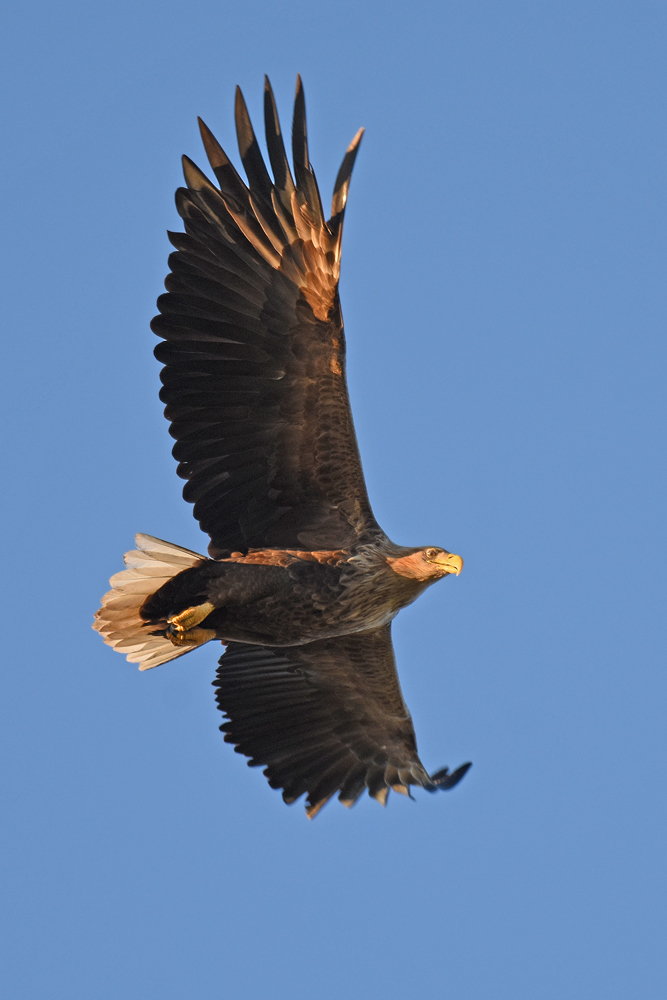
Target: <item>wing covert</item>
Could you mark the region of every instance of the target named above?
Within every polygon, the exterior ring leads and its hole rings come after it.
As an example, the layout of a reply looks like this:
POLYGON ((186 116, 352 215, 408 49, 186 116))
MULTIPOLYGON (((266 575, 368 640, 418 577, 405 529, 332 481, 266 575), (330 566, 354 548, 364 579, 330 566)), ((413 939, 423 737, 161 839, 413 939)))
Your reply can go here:
POLYGON ((266 167, 240 90, 235 101, 240 154, 248 179, 248 187, 203 122, 202 137, 218 188, 188 159, 183 158, 187 187, 177 191, 177 206, 185 224, 185 234, 169 234, 176 251, 169 260, 171 270, 152 327, 163 340, 154 353, 163 362, 161 395, 176 443, 174 450, 179 475, 188 481, 183 491, 203 529, 212 537, 209 552, 215 559, 236 550, 268 546, 290 548, 345 548, 366 535, 379 533, 366 491, 350 408, 345 375, 345 341, 338 292, 343 215, 351 171, 361 137, 360 131, 348 150, 336 182, 330 220, 325 223, 319 193, 308 158, 303 90, 298 80, 294 132, 294 180, 288 163, 272 91, 267 79, 265 94, 266 139, 273 180, 266 167))

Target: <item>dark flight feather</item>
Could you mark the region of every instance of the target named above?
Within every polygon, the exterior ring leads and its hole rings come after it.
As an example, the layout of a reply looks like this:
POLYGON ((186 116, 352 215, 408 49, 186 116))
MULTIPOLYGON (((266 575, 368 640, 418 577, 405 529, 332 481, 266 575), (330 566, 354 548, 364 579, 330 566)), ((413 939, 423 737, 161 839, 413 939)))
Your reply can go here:
POLYGON ((292 147, 294 166, 309 168, 309 163, 305 101, 305 96, 301 76, 297 75, 292 132, 292 147))
POLYGON ((265 115, 265 134, 268 153, 275 180, 275 188, 279 195, 283 206, 287 211, 291 212, 291 195, 294 190, 294 184, 290 167, 287 157, 274 96, 268 77, 265 77, 264 111, 265 115))
POLYGON ((259 194, 269 201, 273 184, 265 165, 250 119, 245 101, 241 89, 237 86, 235 104, 235 117, 237 136, 240 155, 249 183, 249 189, 257 195, 259 194))
POLYGON ((282 788, 285 800, 291 802, 305 793, 310 814, 338 791, 341 801, 350 806, 365 789, 384 804, 391 786, 416 785, 433 791, 438 787, 419 760, 411 718, 399 689, 389 625, 378 629, 281 649, 232 642, 221 659, 215 685, 218 704, 229 720, 221 726, 227 742, 234 743, 237 751, 249 757, 251 766, 261 766, 272 787, 282 788))
MULTIPOLYGON (((187 189, 180 189, 176 204, 185 222, 186 236, 171 235, 176 251, 170 258, 171 271, 152 329, 167 342, 155 352, 164 365, 162 396, 177 444, 179 474, 190 478, 183 495, 195 504, 195 515, 211 538, 210 553, 214 557, 269 545, 301 549, 316 537, 323 547, 340 548, 379 533, 365 489, 346 388, 344 335, 337 291, 339 267, 334 255, 337 245, 324 221, 320 196, 309 162, 303 88, 298 81, 292 141, 299 184, 294 188, 270 85, 265 90, 266 136, 275 180, 268 173, 240 90, 235 101, 240 154, 249 180, 246 185, 204 123, 199 124, 206 151, 220 187, 216 188, 187 156, 183 160, 187 189), (226 428, 240 416, 266 433, 262 455, 255 455, 241 432, 229 445, 226 428), (199 461, 197 432, 202 423, 208 427, 208 466, 199 461), (226 500, 251 480, 252 489, 243 488, 244 510, 234 501, 234 515, 226 500)), ((334 199, 341 215, 353 160, 348 153, 334 199)))

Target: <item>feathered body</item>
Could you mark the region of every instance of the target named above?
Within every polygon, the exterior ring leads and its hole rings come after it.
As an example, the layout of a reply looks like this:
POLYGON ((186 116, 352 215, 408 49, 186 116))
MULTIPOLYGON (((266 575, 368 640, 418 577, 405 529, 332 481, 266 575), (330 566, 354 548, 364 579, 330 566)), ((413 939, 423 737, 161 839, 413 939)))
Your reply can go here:
POLYGON ((146 670, 179 656, 206 641, 218 639, 227 645, 216 680, 218 703, 227 717, 224 737, 259 765, 288 802, 305 793, 311 817, 335 792, 349 806, 365 788, 383 803, 390 788, 405 792, 413 783, 431 790, 453 787, 470 765, 429 777, 418 757, 410 716, 400 693, 390 635, 391 619, 433 582, 461 569, 462 561, 441 548, 403 548, 390 541, 375 520, 365 487, 345 379, 345 339, 338 290, 343 220, 350 178, 363 130, 359 131, 347 151, 335 183, 330 217, 326 220, 308 149, 303 89, 298 79, 292 134, 293 172, 287 159, 273 94, 265 81, 265 135, 272 176, 266 168, 240 89, 236 97, 236 129, 247 185, 204 123, 200 130, 217 187, 185 156, 185 187, 175 197, 186 232, 168 234, 175 249, 153 330, 163 340, 154 353, 162 363, 162 395, 186 499, 210 540, 209 558, 146 535, 137 535, 137 549, 125 556, 126 569, 115 576, 94 624, 109 644, 146 670))
POLYGON ((141 617, 157 632, 168 629, 168 620, 185 608, 209 602, 215 606, 204 621, 222 643, 243 642, 276 646, 291 646, 388 625, 401 608, 413 602, 431 581, 402 576, 392 569, 386 557, 400 558, 422 550, 402 549, 387 542, 383 545, 367 545, 351 551, 332 550, 318 551, 262 550, 243 555, 238 554, 218 560, 206 560, 180 573, 153 594, 141 608, 141 617))

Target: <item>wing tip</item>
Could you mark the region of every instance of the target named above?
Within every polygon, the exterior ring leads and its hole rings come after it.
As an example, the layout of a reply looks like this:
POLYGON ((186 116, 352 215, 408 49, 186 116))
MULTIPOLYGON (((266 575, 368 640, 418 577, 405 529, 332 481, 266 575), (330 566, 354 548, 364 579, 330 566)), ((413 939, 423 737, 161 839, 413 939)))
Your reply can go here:
POLYGON ((332 797, 333 793, 327 796, 315 803, 306 807, 306 815, 309 820, 313 820, 332 797))
POLYGON ((197 120, 201 138, 209 162, 213 170, 225 166, 229 163, 229 159, 213 134, 201 117, 198 116, 197 120))
POLYGON ((389 792, 389 788, 385 785, 384 787, 373 793, 371 793, 371 797, 375 799, 381 806, 386 807, 389 792))
POLYGON ((472 766, 472 762, 466 762, 450 773, 448 768, 446 767, 431 775, 432 788, 427 789, 432 791, 441 790, 451 790, 463 779, 472 766))
POLYGON ((366 129, 365 127, 360 127, 347 148, 346 152, 349 153, 353 152, 357 150, 362 140, 365 133, 366 129))

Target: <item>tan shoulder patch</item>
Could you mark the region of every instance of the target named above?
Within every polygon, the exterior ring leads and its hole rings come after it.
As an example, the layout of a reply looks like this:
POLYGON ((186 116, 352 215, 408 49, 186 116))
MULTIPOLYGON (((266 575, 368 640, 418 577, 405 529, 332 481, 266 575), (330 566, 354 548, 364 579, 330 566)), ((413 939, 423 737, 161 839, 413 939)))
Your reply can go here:
POLYGON ((335 565, 347 561, 349 554, 344 550, 296 550, 258 549, 250 550, 246 556, 239 552, 233 552, 231 556, 220 561, 251 565, 287 566, 299 560, 331 565, 335 565))

